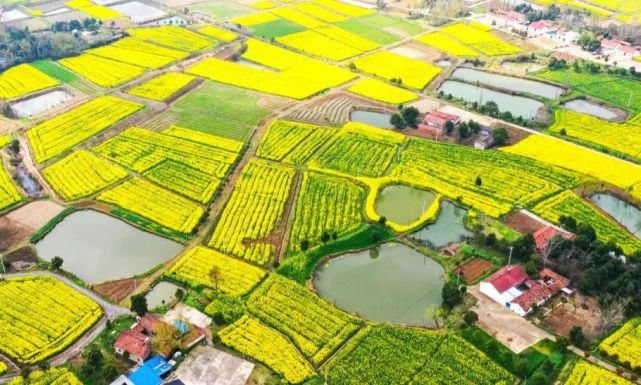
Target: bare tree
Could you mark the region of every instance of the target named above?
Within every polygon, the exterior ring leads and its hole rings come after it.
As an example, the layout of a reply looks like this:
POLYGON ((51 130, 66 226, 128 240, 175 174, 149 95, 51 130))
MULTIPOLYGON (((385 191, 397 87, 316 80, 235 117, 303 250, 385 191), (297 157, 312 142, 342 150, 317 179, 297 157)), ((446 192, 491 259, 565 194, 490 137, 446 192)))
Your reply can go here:
POLYGON ((596 334, 601 335, 605 333, 613 327, 622 321, 624 317, 624 306, 622 303, 613 301, 607 301, 606 305, 602 306, 602 313, 600 318, 595 328, 596 334))
POLYGON ((218 284, 220 272, 218 266, 213 266, 210 272, 210 278, 213 283, 214 283, 214 289, 218 290, 218 284))

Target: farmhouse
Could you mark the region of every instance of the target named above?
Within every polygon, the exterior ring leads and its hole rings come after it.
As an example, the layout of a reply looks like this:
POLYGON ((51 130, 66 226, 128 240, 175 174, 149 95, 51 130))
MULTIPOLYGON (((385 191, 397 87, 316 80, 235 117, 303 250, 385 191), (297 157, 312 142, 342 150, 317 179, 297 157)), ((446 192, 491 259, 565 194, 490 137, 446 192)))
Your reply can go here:
POLYGON ((556 226, 548 225, 537 230, 533 235, 535 240, 536 246, 538 252, 544 255, 549 250, 550 242, 557 236, 570 240, 574 239, 575 235, 556 226))
POLYGON ((460 117, 457 115, 447 113, 439 111, 433 111, 426 114, 423 118, 422 122, 417 126, 421 130, 430 133, 434 135, 442 135, 445 128, 448 122, 452 122, 454 126, 458 125, 460 122, 460 117))
POLYGON ((639 47, 635 47, 628 43, 624 41, 613 39, 603 39, 601 42, 601 52, 604 54, 614 56, 621 58, 632 58, 638 56, 640 53, 639 47))
POLYGON ((141 364, 148 358, 151 353, 151 338, 154 331, 159 320, 151 316, 147 316, 143 317, 129 329, 120 334, 114 343, 115 352, 120 355, 128 355, 130 359, 140 364, 141 364))
POLYGON ((538 281, 530 278, 521 266, 512 264, 504 267, 480 283, 480 292, 506 307, 521 316, 525 316, 531 312, 534 306, 539 306, 566 287, 569 283, 568 279, 547 268, 540 272, 538 281))
POLYGON ((549 22, 545 20, 542 20, 531 23, 527 28, 528 36, 533 37, 542 35, 549 34, 555 30, 554 26, 549 22))

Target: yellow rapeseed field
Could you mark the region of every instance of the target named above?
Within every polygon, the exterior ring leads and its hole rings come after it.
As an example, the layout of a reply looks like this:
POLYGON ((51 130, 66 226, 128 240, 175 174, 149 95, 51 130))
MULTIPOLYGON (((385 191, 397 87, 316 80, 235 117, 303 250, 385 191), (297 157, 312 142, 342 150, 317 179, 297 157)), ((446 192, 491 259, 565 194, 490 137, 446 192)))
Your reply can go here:
POLYGON ((181 73, 169 72, 152 79, 140 85, 135 87, 128 91, 129 94, 153 100, 162 101, 168 98, 189 84, 194 78, 193 76, 181 73))
POLYGON ((237 39, 239 36, 237 33, 218 27, 210 25, 198 29, 198 32, 202 34, 224 42, 230 42, 237 39))
POLYGON ((366 78, 355 83, 347 89, 348 91, 371 99, 393 104, 397 104, 406 103, 418 99, 417 95, 404 89, 390 85, 381 81, 374 79, 366 78))
POLYGON ((21 64, 6 70, 0 74, 0 98, 5 99, 11 99, 23 96, 37 91, 55 86, 60 83, 29 64, 21 64))
POLYGON ((212 47, 213 43, 204 37, 183 27, 169 25, 169 26, 150 27, 130 29, 126 31, 132 36, 145 41, 155 44, 179 50, 190 52, 197 52, 212 47))
POLYGON ((422 89, 436 76, 441 72, 440 68, 431 64, 425 63, 418 60, 409 58, 385 51, 379 51, 364 57, 360 57, 353 62, 357 69, 380 77, 389 80, 395 80, 406 87, 418 90, 422 89))
POLYGON ((137 39, 127 37, 109 45, 86 51, 88 53, 141 67, 156 69, 165 66, 178 60, 185 58, 188 54, 182 51, 163 47, 137 39))
POLYGON ((77 9, 91 16, 101 20, 110 20, 122 16, 120 13, 107 7, 100 5, 94 3, 88 0, 71 0, 73 1, 66 2, 65 5, 71 8, 77 9))
POLYGON ((479 52, 463 44, 462 43, 446 34, 437 31, 419 37, 415 40, 455 56, 466 57, 479 57, 479 52))
POLYGON ((61 59, 59 63, 101 87, 108 88, 117 86, 127 82, 139 76, 144 72, 144 68, 105 58, 88 54, 83 54, 79 56, 61 59))

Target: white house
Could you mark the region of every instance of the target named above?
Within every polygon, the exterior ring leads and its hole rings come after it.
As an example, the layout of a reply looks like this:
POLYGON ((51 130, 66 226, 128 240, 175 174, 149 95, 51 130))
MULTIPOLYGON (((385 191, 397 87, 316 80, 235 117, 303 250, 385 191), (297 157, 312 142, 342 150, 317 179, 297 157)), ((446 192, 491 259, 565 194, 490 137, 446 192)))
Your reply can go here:
POLYGON ((549 34, 557 29, 549 22, 545 20, 539 20, 528 25, 527 30, 528 36, 533 37, 542 35, 549 34))
POLYGON ((509 265, 504 267, 480 283, 480 292, 486 295, 493 300, 520 315, 524 316, 531 312, 534 306, 540 306, 568 285, 569 280, 547 268, 542 270, 538 280, 531 279, 520 265, 509 265))
POLYGON ((579 33, 571 30, 568 30, 564 28, 560 28, 560 29, 554 32, 549 34, 550 38, 556 41, 561 43, 572 44, 576 42, 579 39, 580 35, 579 33))

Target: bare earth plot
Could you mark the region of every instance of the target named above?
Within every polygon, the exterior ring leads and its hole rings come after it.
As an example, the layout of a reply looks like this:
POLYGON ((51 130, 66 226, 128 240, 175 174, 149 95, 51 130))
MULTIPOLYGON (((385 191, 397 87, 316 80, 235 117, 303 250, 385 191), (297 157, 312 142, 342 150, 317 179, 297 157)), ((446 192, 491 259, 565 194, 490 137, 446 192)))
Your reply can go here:
POLYGON ((19 208, 11 212, 0 218, 0 253, 10 249, 27 240, 36 231, 43 226, 65 208, 51 201, 35 201, 19 208))
POLYGON ((252 371, 254 367, 254 364, 213 348, 206 346, 199 346, 193 350, 179 367, 176 372, 176 376, 186 385, 244 385, 252 371))
POLYGON ((555 339, 552 335, 534 325, 525 319, 513 312, 505 308, 488 297, 479 292, 479 286, 468 287, 468 292, 478 299, 478 303, 472 309, 478 314, 479 318, 477 326, 492 336, 517 354, 524 350, 542 340, 547 338, 551 340, 555 339))

